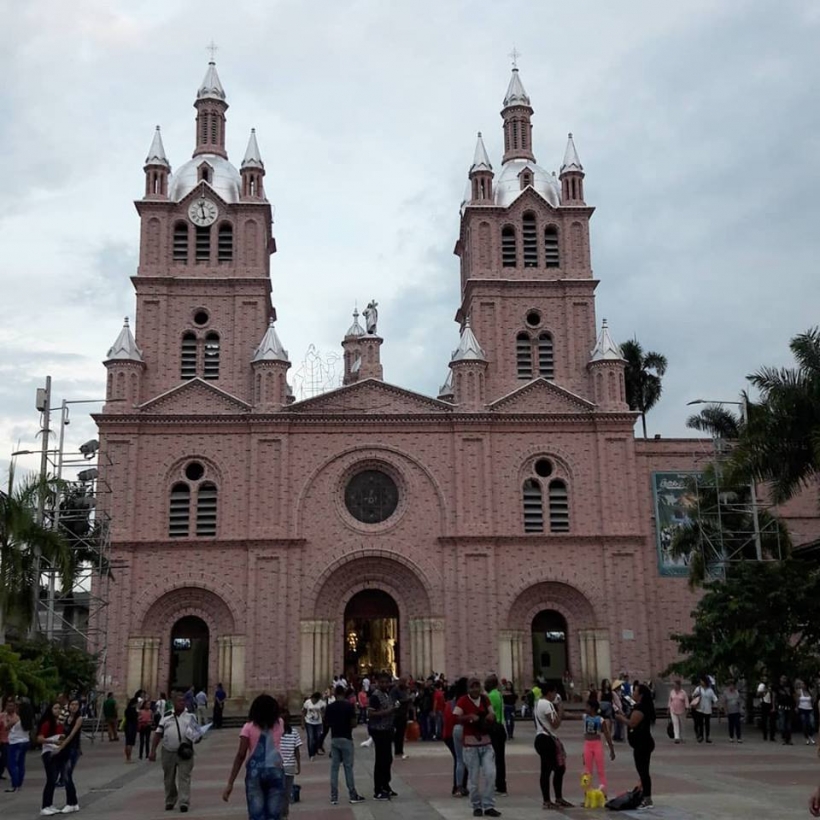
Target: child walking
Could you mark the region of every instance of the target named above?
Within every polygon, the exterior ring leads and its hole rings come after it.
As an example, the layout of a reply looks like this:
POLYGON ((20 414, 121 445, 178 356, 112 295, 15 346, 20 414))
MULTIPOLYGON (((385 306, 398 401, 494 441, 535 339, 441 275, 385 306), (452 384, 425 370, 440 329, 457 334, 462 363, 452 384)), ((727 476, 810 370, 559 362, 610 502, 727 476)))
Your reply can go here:
POLYGON ((284 729, 280 744, 280 750, 284 764, 285 780, 285 793, 282 805, 281 820, 288 818, 290 805, 293 795, 293 787, 295 776, 300 774, 301 768, 301 760, 300 749, 302 742, 299 732, 291 725, 289 715, 283 715, 284 729))
POLYGON ((610 760, 615 761, 615 752, 610 731, 606 721, 600 715, 600 703, 594 699, 590 699, 587 703, 587 712, 583 720, 584 734, 583 759, 585 772, 592 777, 593 771, 593 764, 596 768, 601 790, 606 793, 607 789, 602 736, 606 739, 610 752, 610 760))

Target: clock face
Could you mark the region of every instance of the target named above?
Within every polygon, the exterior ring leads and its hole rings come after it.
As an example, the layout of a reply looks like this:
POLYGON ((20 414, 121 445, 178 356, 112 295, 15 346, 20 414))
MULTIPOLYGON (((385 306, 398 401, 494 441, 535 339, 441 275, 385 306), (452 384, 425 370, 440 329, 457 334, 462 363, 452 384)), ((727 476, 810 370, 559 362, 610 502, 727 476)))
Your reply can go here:
POLYGON ((218 209, 215 203, 203 197, 193 201, 188 208, 188 215, 192 223, 198 226, 208 226, 214 223, 218 216, 218 209))

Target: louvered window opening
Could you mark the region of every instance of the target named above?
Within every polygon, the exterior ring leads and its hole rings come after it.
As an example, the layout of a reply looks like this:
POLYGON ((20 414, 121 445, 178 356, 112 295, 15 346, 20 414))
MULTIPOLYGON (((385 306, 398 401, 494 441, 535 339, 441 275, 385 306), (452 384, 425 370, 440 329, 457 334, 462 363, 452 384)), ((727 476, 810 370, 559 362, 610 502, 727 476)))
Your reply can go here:
POLYGON ((183 335, 181 347, 181 378, 185 380, 191 379, 197 376, 197 339, 194 333, 187 333, 183 335))
POLYGON ((545 266, 548 268, 556 268, 560 266, 558 237, 557 230, 553 227, 546 227, 544 235, 545 266))
POLYGON ((197 226, 195 243, 196 259, 197 262, 210 260, 210 244, 211 240, 210 231, 210 227, 203 227, 197 226))
MULTIPOLYGON (((538 261, 536 223, 535 214, 528 212, 523 215, 522 227, 524 267, 537 267, 538 261)), ((527 184, 528 175, 525 175, 525 184, 527 184)))
POLYGON ((514 230, 510 225, 502 229, 502 267, 515 267, 517 264, 516 239, 514 230))
POLYGON ((180 483, 173 486, 170 494, 169 515, 169 527, 168 531, 169 537, 187 537, 189 533, 190 507, 190 488, 185 484, 180 483))
POLYGON ((173 261, 187 263, 188 259, 188 226, 182 222, 174 226, 173 241, 173 261))
POLYGON ((517 374, 519 379, 526 380, 533 379, 532 344, 529 335, 525 333, 519 333, 516 339, 516 354, 517 374))
POLYGON ((555 480, 549 484, 549 505, 550 527, 550 532, 568 532, 570 528, 569 525, 569 508, 568 493, 566 485, 563 481, 555 480))
POLYGON ((206 482, 199 486, 197 498, 196 532, 197 536, 216 536, 217 514, 217 487, 212 483, 206 482))
POLYGON ((233 260, 233 230, 231 225, 223 225, 219 227, 218 240, 218 262, 228 262, 233 260))
POLYGON ((216 145, 218 141, 218 119, 215 115, 211 115, 211 142, 216 145))
POLYGON ((200 122, 200 127, 201 135, 200 142, 203 144, 207 142, 208 118, 206 114, 202 114, 200 122))
POLYGON ((538 350, 539 376, 545 378, 552 380, 554 377, 554 360, 553 341, 551 335, 547 333, 542 333, 538 339, 538 350))
POLYGON ((524 482, 523 489, 524 532, 528 533, 543 532, 543 517, 542 494, 540 483, 533 479, 529 479, 524 482))
POLYGON ((219 378, 220 338, 218 334, 214 333, 208 333, 205 338, 203 377, 207 380, 215 380, 219 378))

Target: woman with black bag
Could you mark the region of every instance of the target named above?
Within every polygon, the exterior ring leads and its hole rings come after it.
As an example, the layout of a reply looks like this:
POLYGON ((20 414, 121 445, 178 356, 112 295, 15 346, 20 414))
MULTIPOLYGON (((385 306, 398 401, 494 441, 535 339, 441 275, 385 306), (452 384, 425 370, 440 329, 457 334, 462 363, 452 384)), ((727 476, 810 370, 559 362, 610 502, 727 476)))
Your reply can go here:
POLYGON ((655 748, 655 743, 651 733, 651 726, 655 719, 655 709, 650 690, 645 684, 640 684, 632 693, 635 703, 628 718, 618 709, 615 713, 615 720, 628 728, 628 741, 633 750, 633 755, 637 772, 640 778, 643 797, 638 809, 649 808, 653 806, 650 767, 651 756, 655 748))

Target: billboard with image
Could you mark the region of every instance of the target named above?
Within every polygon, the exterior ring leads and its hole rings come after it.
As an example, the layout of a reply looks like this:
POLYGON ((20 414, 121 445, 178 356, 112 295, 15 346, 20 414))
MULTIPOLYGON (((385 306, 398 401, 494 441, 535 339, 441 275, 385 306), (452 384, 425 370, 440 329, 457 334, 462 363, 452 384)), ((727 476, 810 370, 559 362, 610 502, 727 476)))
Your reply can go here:
POLYGON ((654 472, 651 477, 652 487, 659 574, 663 576, 672 576, 687 577, 689 573, 689 556, 676 557, 672 555, 671 547, 675 531, 691 522, 690 513, 696 500, 692 488, 692 479, 701 476, 701 472, 691 471, 680 472, 654 472))

